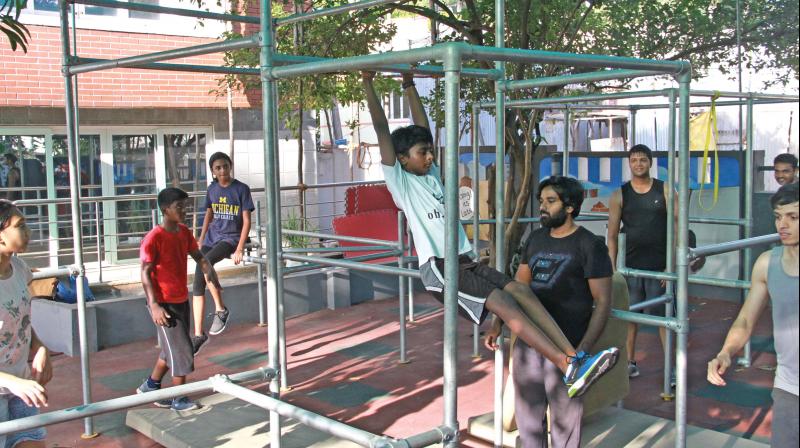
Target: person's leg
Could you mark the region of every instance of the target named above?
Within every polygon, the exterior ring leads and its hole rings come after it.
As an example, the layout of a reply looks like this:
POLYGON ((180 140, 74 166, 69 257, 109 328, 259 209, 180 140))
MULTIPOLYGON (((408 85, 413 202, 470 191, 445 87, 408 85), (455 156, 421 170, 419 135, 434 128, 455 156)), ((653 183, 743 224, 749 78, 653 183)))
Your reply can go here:
POLYGON ((773 404, 772 432, 771 443, 771 447, 776 448, 780 448, 797 447, 800 442, 798 435, 798 428, 800 425, 800 421, 798 417, 798 396, 778 388, 774 388, 772 392, 773 404))
POLYGON ((572 448, 579 448, 581 440, 581 422, 583 414, 583 403, 580 397, 570 398, 568 394, 568 387, 563 383, 559 370, 551 363, 543 359, 544 363, 542 367, 547 399, 549 406, 551 445, 555 447, 572 448))
MULTIPOLYGON (((194 337, 200 337, 203 333, 203 324, 204 308, 206 284, 204 275, 199 264, 196 267, 195 275, 193 280, 192 295, 192 308, 194 327, 194 337)), ((213 265, 208 258, 207 254, 212 248, 208 246, 201 247, 201 251, 208 261, 213 265)))
POLYGON ((544 378, 542 367, 546 360, 523 342, 518 340, 514 347, 513 354, 513 367, 511 372, 515 387, 515 416, 522 448, 546 448, 548 438, 545 417, 547 406, 544 378))
POLYGON ((159 357, 150 375, 150 379, 151 379, 155 382, 160 383, 163 378, 169 369, 167 362, 163 358, 159 357))
POLYGON ((568 356, 574 356, 576 351, 572 348, 566 352, 561 350, 541 331, 531 322, 512 296, 504 291, 495 289, 486 300, 485 305, 488 310, 494 313, 508 326, 510 330, 529 346, 544 356, 559 368, 562 372, 566 372, 569 363, 568 356))
MULTIPOLYGON (((635 348, 635 344, 638 331, 638 325, 629 322, 626 343, 626 349, 628 354, 629 366, 629 376, 634 377, 639 376, 638 368, 636 367, 635 348)), ((643 287, 642 279, 634 277, 625 277, 628 288, 629 296, 629 304, 632 306, 644 300, 645 296, 644 285, 643 287)))
MULTIPOLYGON (((4 447, 8 446, 17 448, 21 447, 34 448, 45 448, 46 431, 45 427, 38 427, 18 432, 8 434, 5 443, 0 446, 4 447)), ((8 400, 8 420, 16 420, 39 415, 39 410, 33 406, 29 406, 16 396, 8 400)))
POLYGON ((511 295, 529 318, 562 352, 568 353, 574 349, 562 331, 549 313, 532 291, 530 287, 519 282, 514 281, 507 284, 504 290, 511 295))

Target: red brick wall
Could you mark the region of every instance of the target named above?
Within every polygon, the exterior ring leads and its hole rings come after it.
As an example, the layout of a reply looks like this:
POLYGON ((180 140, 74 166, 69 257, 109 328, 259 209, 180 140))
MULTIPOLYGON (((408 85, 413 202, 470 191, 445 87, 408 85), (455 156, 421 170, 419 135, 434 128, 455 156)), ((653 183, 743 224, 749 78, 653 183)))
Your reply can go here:
MULTIPOLYGON (((78 75, 80 107, 105 108, 145 108, 149 107, 202 108, 227 108, 226 99, 209 92, 217 87, 217 81, 222 75, 214 74, 128 69, 115 69, 78 75)), ((28 52, 12 51, 6 41, 0 41, 0 106, 63 107, 64 83, 61 73, 61 48, 59 27, 29 26, 31 34, 28 52)), ((78 55, 82 57, 112 59, 208 43, 214 40, 201 38, 86 30, 78 30, 78 55)), ((221 66, 222 54, 219 53, 165 62, 221 66)), ((234 94, 234 108, 260 107, 260 91, 257 89, 246 96, 238 93, 234 94)))

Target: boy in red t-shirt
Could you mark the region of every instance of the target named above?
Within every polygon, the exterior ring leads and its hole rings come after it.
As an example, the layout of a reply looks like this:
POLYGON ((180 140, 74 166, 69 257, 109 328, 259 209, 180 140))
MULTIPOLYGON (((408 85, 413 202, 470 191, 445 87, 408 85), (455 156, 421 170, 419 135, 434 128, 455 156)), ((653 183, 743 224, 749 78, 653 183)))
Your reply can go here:
MULTIPOLYGON (((222 290, 214 268, 203 256, 192 233, 184 224, 187 193, 177 188, 166 188, 158 194, 158 205, 163 215, 163 222, 146 235, 140 248, 141 278, 147 300, 148 310, 157 329, 161 352, 151 375, 137 389, 137 394, 161 389, 161 380, 168 370, 172 370, 173 385, 185 384, 187 374, 193 372, 193 353, 190 335, 190 309, 188 301, 187 274, 187 254, 191 256, 201 268, 207 282, 222 290)), ((198 404, 184 396, 155 402, 156 406, 180 411, 196 409, 198 404)))

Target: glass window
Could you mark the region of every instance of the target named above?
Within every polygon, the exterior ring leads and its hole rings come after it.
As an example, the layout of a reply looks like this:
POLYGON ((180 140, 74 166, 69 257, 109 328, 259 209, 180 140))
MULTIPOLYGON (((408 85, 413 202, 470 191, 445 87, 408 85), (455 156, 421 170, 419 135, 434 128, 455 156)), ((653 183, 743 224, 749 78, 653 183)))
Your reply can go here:
MULTIPOLYGON (((112 140, 112 147, 114 163, 114 190, 116 195, 156 194, 157 190, 155 178, 155 135, 113 135, 112 140)), ((117 230, 119 238, 118 259, 137 258, 139 245, 144 234, 152 228, 152 212, 157 209, 156 199, 133 199, 131 200, 121 200, 117 202, 117 230)))
MULTIPOLYGON (((147 12, 143 11, 129 10, 129 17, 139 19, 158 20, 160 15, 159 13, 147 12)), ((158 5, 160 0, 137 0, 137 3, 149 4, 152 5, 158 5)))
MULTIPOLYGON (((207 186, 206 143, 206 134, 165 134, 164 139, 164 145, 166 156, 166 182, 168 186, 180 188, 187 192, 196 192, 205 191, 207 186)), ((187 214, 190 220, 190 224, 194 231, 202 225, 203 214, 205 213, 203 197, 192 198, 187 214)))
POLYGON ((59 12, 58 0, 33 0, 33 7, 34 11, 39 12, 59 12))

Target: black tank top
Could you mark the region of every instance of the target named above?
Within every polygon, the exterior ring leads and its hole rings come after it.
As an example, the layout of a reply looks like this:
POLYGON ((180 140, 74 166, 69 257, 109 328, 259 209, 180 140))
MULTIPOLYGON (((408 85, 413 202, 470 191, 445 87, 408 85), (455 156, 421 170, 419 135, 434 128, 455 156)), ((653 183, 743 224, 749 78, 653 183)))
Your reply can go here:
POLYGON ((622 211, 622 232, 626 234, 626 266, 630 268, 660 271, 666 268, 667 212, 664 193, 664 182, 654 178, 650 191, 641 194, 636 192, 628 181, 621 187, 623 204, 622 211))

